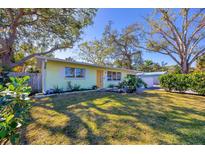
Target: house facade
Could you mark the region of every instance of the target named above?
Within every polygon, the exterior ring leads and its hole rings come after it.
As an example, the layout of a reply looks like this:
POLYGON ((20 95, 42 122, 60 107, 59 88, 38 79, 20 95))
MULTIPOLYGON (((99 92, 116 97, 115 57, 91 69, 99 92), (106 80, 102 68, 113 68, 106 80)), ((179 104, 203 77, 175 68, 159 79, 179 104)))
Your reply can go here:
POLYGON ((66 91, 69 83, 80 86, 80 88, 90 89, 94 86, 97 86, 99 88, 105 88, 110 86, 108 85, 116 85, 124 79, 128 74, 131 75, 136 75, 137 71, 133 70, 118 68, 102 66, 86 63, 77 62, 73 62, 55 58, 39 57, 37 57, 39 63, 41 67, 42 77, 42 90, 44 94, 48 90, 53 89, 57 86, 62 89, 66 91))

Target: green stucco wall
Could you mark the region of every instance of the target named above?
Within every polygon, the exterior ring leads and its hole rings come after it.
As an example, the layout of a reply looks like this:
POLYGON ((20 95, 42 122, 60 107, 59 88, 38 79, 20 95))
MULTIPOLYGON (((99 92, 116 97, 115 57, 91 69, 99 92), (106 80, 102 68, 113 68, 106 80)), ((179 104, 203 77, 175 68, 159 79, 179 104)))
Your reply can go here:
POLYGON ((111 84, 117 85, 120 81, 107 81, 107 71, 117 71, 122 73, 122 77, 121 81, 127 74, 131 74, 130 73, 123 70, 107 69, 100 68, 92 66, 88 66, 77 64, 68 63, 62 62, 53 61, 49 61, 46 63, 45 78, 45 91, 51 89, 52 89, 56 86, 60 87, 58 88, 63 88, 63 90, 66 90, 67 88, 68 81, 70 81, 73 86, 75 84, 80 85, 80 88, 90 88, 94 85, 96 85, 96 75, 97 70, 104 70, 103 81, 103 87, 107 87, 111 84), (85 70, 85 78, 81 79, 79 79, 73 78, 75 79, 67 78, 65 76, 65 67, 84 68, 85 70))

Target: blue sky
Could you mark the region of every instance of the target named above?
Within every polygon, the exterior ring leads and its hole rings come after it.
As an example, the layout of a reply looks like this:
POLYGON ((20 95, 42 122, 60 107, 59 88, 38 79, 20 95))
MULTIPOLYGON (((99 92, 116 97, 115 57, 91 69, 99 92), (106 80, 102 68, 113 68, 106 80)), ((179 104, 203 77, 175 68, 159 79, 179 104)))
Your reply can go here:
MULTIPOLYGON (((113 23, 113 28, 120 30, 128 25, 136 22, 139 23, 144 26, 145 29, 148 29, 149 27, 143 18, 153 11, 153 9, 99 9, 94 19, 94 23, 84 29, 84 34, 81 36, 82 38, 81 42, 101 38, 105 25, 111 20, 113 23)), ((168 63, 168 65, 172 65, 176 63, 170 58, 168 56, 156 53, 149 52, 143 52, 143 59, 150 59, 154 61, 159 63, 164 62, 168 63)), ((55 57, 64 59, 64 58, 68 57, 72 57, 77 60, 80 61, 82 60, 79 58, 79 50, 77 47, 78 42, 74 48, 64 51, 60 51, 55 53, 55 57)))

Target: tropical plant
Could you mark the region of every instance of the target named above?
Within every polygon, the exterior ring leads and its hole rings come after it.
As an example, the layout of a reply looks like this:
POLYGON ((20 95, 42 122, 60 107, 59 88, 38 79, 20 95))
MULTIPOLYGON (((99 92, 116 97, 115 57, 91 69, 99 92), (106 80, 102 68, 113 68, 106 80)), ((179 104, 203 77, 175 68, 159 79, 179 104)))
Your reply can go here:
POLYGON ((132 92, 136 90, 136 88, 147 87, 146 83, 140 78, 139 78, 134 75, 127 75, 127 76, 120 84, 119 82, 119 86, 118 84, 119 88, 123 88, 127 89, 128 92, 132 92))
POLYGON ((73 91, 79 91, 80 89, 80 85, 74 84, 73 89, 73 91))
POLYGON ((166 63, 164 63, 161 65, 152 61, 153 60, 144 60, 143 63, 138 66, 137 70, 145 72, 152 72, 163 71, 167 71, 168 70, 166 66, 166 63))
POLYGON ((55 87, 54 85, 54 89, 53 92, 56 93, 62 93, 63 92, 63 88, 59 88, 59 86, 57 84, 55 87))
POLYGON ((73 89, 73 87, 70 80, 69 82, 68 80, 67 85, 67 91, 72 91, 73 89))
POLYGON ((110 84, 109 83, 108 88, 114 88, 116 86, 114 84, 110 84))
POLYGON ((97 85, 93 85, 92 88, 94 90, 98 88, 97 85))
POLYGON ((26 124, 26 120, 28 117, 28 111, 30 106, 29 102, 29 98, 28 95, 29 95, 31 91, 31 87, 28 86, 28 82, 29 78, 28 76, 22 78, 18 78, 10 77, 10 82, 5 85, 7 86, 0 85, 0 136, 0 143, 2 144, 6 144, 10 141, 11 144, 19 144, 20 138, 20 132, 19 132, 21 127, 26 124))

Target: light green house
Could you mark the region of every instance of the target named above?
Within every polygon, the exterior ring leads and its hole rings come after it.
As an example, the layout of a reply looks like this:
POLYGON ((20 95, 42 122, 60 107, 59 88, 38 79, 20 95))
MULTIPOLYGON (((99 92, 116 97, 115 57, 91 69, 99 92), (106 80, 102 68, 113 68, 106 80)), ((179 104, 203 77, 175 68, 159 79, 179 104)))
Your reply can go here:
POLYGON ((90 89, 94 86, 97 86, 99 88, 105 88, 109 86, 110 85, 116 85, 124 79, 128 74, 135 75, 136 75, 137 71, 133 70, 118 68, 102 66, 100 66, 92 64, 79 62, 73 62, 61 59, 44 57, 37 57, 38 63, 41 67, 42 77, 42 91, 44 94, 48 90, 52 89, 56 86, 66 91, 69 82, 73 85, 79 85, 81 89, 82 88, 90 89))

